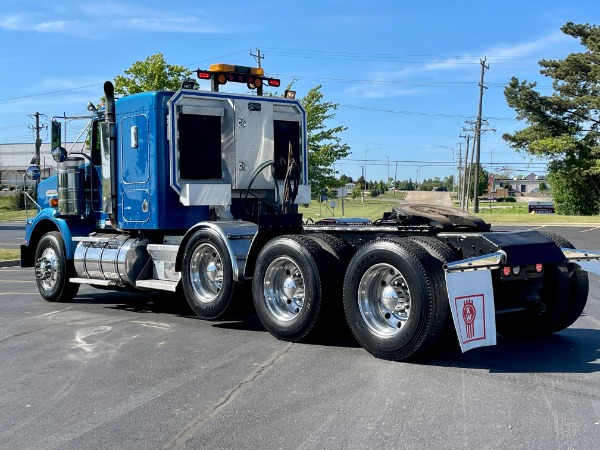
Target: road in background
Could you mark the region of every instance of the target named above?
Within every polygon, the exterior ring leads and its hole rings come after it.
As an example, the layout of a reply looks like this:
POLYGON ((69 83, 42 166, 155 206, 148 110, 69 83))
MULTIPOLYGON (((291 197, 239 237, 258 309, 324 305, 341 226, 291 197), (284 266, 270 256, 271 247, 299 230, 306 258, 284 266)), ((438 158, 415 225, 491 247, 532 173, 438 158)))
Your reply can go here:
MULTIPOLYGON (((590 274, 591 294, 584 314, 571 328, 542 339, 528 340, 499 338, 497 346, 473 350, 463 354, 454 346, 417 363, 398 363, 374 359, 349 336, 342 316, 331 327, 332 337, 305 344, 291 344, 273 339, 250 311, 226 320, 213 322, 194 319, 184 304, 165 293, 145 295, 102 291, 83 286, 77 299, 68 305, 44 302, 37 292, 32 268, 0 268, 0 448, 41 449, 122 448, 299 448, 303 449, 374 448, 597 448, 600 425, 600 277, 590 274)), ((544 227, 568 238, 579 247, 600 250, 600 229, 592 227, 544 227)))
POLYGON ((0 249, 19 249, 21 244, 24 243, 25 229, 25 224, 22 222, 0 222, 0 249))
POLYGON ((424 204, 444 206, 453 206, 451 198, 449 192, 429 191, 408 191, 405 199, 404 203, 409 203, 424 204))

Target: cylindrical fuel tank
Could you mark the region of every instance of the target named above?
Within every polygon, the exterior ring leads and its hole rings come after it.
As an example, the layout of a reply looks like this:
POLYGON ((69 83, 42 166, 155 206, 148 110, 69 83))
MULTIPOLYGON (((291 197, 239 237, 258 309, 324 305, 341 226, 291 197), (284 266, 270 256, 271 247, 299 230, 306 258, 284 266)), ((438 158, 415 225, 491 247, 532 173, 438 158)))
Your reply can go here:
POLYGON ((84 189, 84 158, 75 156, 69 156, 66 160, 58 164, 57 176, 58 190, 58 210, 61 215, 72 215, 77 216, 81 215, 85 212, 84 189))
POLYGON ((91 238, 80 241, 76 248, 74 258, 75 271, 79 277, 114 281, 118 284, 134 288, 136 281, 149 259, 149 255, 146 248, 148 240, 143 238, 119 235, 109 238, 91 238))

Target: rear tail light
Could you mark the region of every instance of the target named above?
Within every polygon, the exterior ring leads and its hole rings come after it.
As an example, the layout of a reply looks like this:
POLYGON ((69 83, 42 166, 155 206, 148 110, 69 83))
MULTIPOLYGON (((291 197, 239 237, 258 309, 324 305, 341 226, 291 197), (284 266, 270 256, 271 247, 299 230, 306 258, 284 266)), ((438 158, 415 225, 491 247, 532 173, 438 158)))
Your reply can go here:
POLYGON ((543 269, 543 265, 542 263, 539 263, 535 264, 535 270, 537 273, 541 273, 543 269))
POLYGON ((510 275, 511 271, 511 267, 509 266, 504 266, 502 269, 502 274, 506 277, 510 275))

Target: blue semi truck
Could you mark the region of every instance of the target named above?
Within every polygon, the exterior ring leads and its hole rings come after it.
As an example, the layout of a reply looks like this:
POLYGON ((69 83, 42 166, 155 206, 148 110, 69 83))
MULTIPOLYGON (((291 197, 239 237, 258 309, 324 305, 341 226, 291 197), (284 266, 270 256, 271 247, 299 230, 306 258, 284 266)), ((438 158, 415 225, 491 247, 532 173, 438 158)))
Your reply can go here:
MULTIPOLYGON (((202 319, 215 320, 224 317, 240 302, 253 302, 263 326, 278 339, 296 342, 316 333, 336 333, 347 325, 364 348, 379 358, 402 360, 423 355, 446 340, 477 341, 481 329, 493 345, 496 332, 518 335, 537 335, 556 332, 571 325, 580 315, 588 298, 587 270, 594 270, 599 254, 575 250, 563 237, 531 231, 505 233, 492 231, 488 224, 459 210, 429 205, 399 205, 374 222, 304 224, 297 205, 309 203, 306 114, 300 102, 287 92, 284 97, 262 96, 263 85, 279 86, 279 80, 266 77, 261 69, 218 64, 197 72, 199 78, 211 82, 211 90, 199 90, 193 81, 184 82, 180 90, 138 93, 115 100, 113 83, 104 83, 105 107, 97 109, 89 103, 88 125, 80 143, 67 151, 61 144, 61 118, 52 119, 52 150, 58 174, 38 183, 35 217, 27 220, 25 242, 21 247, 21 266, 34 268, 40 295, 49 302, 71 302, 82 284, 124 291, 169 291, 183 294, 192 310, 202 319), (257 92, 251 95, 221 93, 218 89, 230 82, 241 82, 257 92)), ((31 166, 28 176, 39 178, 39 168, 31 166)))

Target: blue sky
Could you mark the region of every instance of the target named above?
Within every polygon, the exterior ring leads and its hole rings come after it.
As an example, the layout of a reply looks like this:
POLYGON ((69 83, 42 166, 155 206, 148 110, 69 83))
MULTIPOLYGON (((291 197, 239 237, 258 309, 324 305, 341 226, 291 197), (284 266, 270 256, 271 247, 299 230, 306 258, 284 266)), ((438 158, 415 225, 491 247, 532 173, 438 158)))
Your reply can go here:
POLYGON ((565 22, 600 24, 597 1, 553 1, 452 2, 432 0, 427 2, 326 0, 317 1, 255 2, 233 0, 222 2, 64 0, 54 2, 2 0, 0 20, 0 143, 34 142, 29 127, 35 122, 27 115, 39 111, 47 116, 84 114, 87 101, 99 101, 103 82, 123 73, 133 62, 162 51, 167 62, 197 69, 218 62, 254 65, 250 52, 260 48, 267 75, 281 78, 283 87, 292 80, 299 97, 320 84, 326 100, 340 104, 332 125, 342 124, 349 128, 341 135, 353 153, 334 168, 356 179, 366 167, 367 179, 383 179, 397 171, 398 180, 449 176, 457 164, 463 127, 477 115, 481 57, 486 57, 489 68, 485 75, 484 116, 495 131, 483 134, 480 157, 487 170, 508 165, 513 175, 544 172, 544 162, 519 155, 504 144, 501 134, 523 128, 505 101, 502 91, 512 76, 538 82, 542 93, 551 93, 551 82, 539 74, 539 59, 559 59, 582 48, 577 41, 559 32, 565 22))

